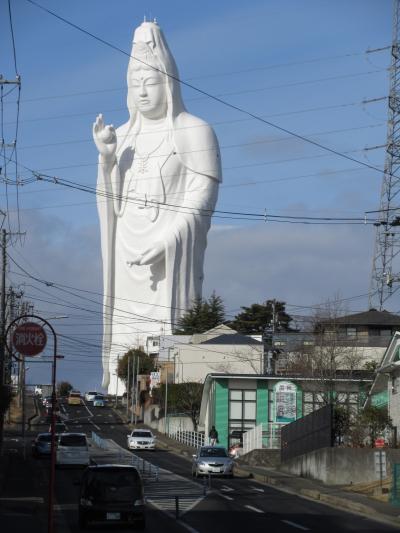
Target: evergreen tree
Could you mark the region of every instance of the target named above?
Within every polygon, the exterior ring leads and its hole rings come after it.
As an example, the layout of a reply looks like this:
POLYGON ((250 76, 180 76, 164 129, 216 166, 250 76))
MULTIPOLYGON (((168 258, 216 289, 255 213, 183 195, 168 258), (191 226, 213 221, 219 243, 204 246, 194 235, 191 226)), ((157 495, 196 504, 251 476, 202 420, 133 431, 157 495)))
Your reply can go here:
POLYGON ((272 325, 273 319, 273 307, 275 303, 275 327, 285 331, 291 331, 289 324, 293 319, 285 312, 285 302, 269 300, 262 304, 255 303, 248 307, 241 306, 242 312, 235 316, 234 320, 228 323, 228 326, 243 334, 263 334, 266 328, 272 325))
POLYGON ((62 381, 57 384, 57 392, 59 396, 63 397, 68 396, 69 393, 72 389, 73 391, 73 385, 67 381, 62 381))
POLYGON ((215 290, 207 301, 199 297, 193 302, 193 306, 179 319, 175 334, 184 334, 191 335, 197 333, 203 333, 223 323, 225 319, 225 309, 223 301, 221 297, 216 295, 215 290))
POLYGON ((139 374, 148 374, 154 370, 154 364, 151 358, 143 351, 139 349, 131 349, 125 353, 123 357, 118 361, 118 366, 117 371, 118 377, 128 384, 128 366, 129 368, 129 382, 132 383, 132 376, 136 373, 137 367, 137 358, 139 358, 139 374))

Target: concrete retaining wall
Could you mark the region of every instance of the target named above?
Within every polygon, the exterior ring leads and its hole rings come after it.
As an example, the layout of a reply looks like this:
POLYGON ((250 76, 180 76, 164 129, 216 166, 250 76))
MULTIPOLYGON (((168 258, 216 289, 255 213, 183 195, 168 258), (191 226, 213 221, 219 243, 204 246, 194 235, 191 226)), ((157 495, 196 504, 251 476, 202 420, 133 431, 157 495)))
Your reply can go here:
POLYGON ((277 467, 280 463, 280 450, 259 449, 261 450, 253 450, 245 455, 239 457, 238 463, 247 465, 252 466, 277 467))
MULTIPOLYGON (((367 448, 324 448, 296 457, 280 465, 280 470, 289 473, 306 478, 317 479, 329 485, 346 485, 364 482, 371 482, 380 478, 375 471, 375 458, 374 453, 378 450, 367 448)), ((392 469, 393 464, 400 463, 400 449, 385 449, 387 462, 387 474, 389 475, 392 469)))

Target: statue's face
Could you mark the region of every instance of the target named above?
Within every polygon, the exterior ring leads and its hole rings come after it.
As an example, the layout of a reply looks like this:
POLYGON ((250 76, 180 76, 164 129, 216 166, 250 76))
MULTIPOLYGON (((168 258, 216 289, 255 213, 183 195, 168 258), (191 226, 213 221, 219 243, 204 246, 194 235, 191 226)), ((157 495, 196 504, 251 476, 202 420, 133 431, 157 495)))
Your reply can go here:
POLYGON ((129 80, 134 103, 141 114, 147 118, 152 119, 162 118, 166 115, 167 107, 166 76, 152 69, 133 70, 129 80))

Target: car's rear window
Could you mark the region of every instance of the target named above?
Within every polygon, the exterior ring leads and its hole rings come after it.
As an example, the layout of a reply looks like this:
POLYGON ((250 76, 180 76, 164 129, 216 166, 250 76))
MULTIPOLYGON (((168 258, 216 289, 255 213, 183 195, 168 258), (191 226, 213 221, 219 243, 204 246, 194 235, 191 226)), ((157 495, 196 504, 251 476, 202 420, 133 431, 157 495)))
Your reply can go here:
POLYGON ((131 436, 133 437, 148 438, 152 438, 152 436, 151 432, 147 431, 134 431, 131 436))
POLYGON ((70 393, 69 397, 74 398, 80 398, 80 393, 70 393))
POLYGON ((104 397, 99 395, 100 396, 96 396, 95 395, 94 400, 104 400, 104 397))
POLYGON ((97 501, 101 500, 106 501, 130 501, 141 495, 142 491, 142 485, 140 477, 136 470, 132 469, 133 470, 119 471, 110 470, 106 471, 89 472, 84 485, 84 491, 87 498, 93 497, 97 501))
POLYGON ((201 449, 200 454, 201 457, 228 457, 228 455, 225 449, 224 448, 210 447, 209 448, 205 448, 201 449))
POLYGON ((38 436, 38 441, 43 442, 51 442, 51 434, 43 434, 38 436))
POLYGON ((80 447, 87 446, 87 441, 85 436, 83 435, 63 435, 65 436, 60 436, 59 444, 63 446, 80 447))

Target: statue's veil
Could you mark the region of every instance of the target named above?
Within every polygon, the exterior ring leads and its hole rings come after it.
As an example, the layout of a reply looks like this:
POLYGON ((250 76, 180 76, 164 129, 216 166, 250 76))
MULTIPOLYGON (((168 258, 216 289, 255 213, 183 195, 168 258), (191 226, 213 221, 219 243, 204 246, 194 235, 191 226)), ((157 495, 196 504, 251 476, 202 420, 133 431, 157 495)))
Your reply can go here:
POLYGON ((181 112, 186 111, 181 94, 178 70, 175 62, 162 31, 156 22, 143 22, 134 32, 132 52, 128 67, 127 78, 128 88, 127 103, 130 115, 130 128, 135 132, 139 126, 138 121, 138 112, 132 94, 130 77, 132 70, 136 70, 141 63, 144 68, 153 68, 165 75, 166 79, 167 105, 167 117, 168 129, 172 134, 174 127, 174 120, 181 112))

